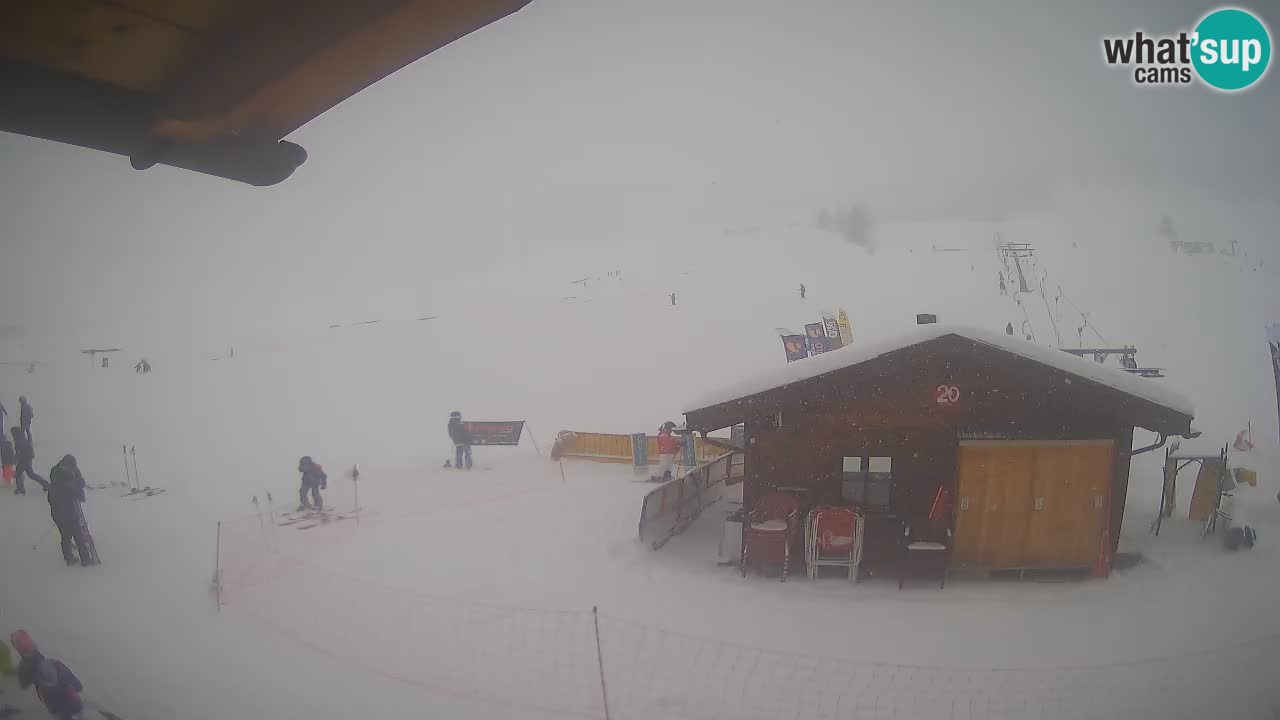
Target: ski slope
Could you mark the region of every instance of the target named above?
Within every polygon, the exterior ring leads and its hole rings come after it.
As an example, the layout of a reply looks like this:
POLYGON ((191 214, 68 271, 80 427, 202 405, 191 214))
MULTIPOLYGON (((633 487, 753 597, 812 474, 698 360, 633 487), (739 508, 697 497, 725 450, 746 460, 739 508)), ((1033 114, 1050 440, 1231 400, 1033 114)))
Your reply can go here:
POLYGON ((870 251, 813 227, 812 210, 651 234, 575 238, 517 261, 492 261, 432 290, 429 306, 401 305, 313 324, 282 315, 271 334, 210 339, 206 346, 141 348, 155 372, 137 376, 121 358, 107 371, 68 356, 33 374, 4 368, 4 399, 26 393, 35 405, 38 469, 73 451, 91 484, 124 479, 122 444, 135 448, 141 483, 168 488, 161 496, 132 500, 117 489, 93 490, 86 508, 105 564, 91 571, 61 567, 42 497, 0 497, 0 611, 7 627, 24 627, 83 677, 93 698, 127 718, 342 717, 405 714, 472 718, 600 717, 592 607, 598 607, 614 717, 1007 717, 1202 716, 1207 706, 1264 709, 1275 689, 1258 679, 1277 649, 1280 541, 1274 392, 1263 330, 1277 307, 1274 208, 1179 202, 1182 236, 1212 235, 1224 214, 1240 219, 1242 256, 1171 255, 1155 226, 1166 197, 1126 188, 1060 194, 1049 208, 997 222, 880 223, 870 251), (1023 311, 998 292, 995 233, 1007 240, 1033 243, 1047 296, 1022 296, 1038 346, 1074 346, 1079 317, 1058 298, 1058 285, 1110 342, 1137 344, 1139 364, 1166 367, 1164 384, 1190 398, 1207 441, 1224 442, 1252 421, 1261 486, 1242 499, 1261 535, 1252 552, 1228 554, 1183 519, 1148 537, 1159 493, 1158 451, 1134 461, 1121 550, 1142 551, 1149 561, 1106 581, 1066 584, 958 582, 943 590, 743 577, 714 563, 720 507, 657 553, 633 538, 645 484, 632 483, 629 468, 572 463, 561 473, 531 447, 475 449, 480 470, 464 474, 440 468, 450 450, 444 427, 451 409, 471 419, 525 419, 545 452, 555 431, 650 432, 709 389, 779 368, 784 358, 774 327, 798 328, 843 305, 852 318, 854 342, 872 344, 912 328, 916 312, 999 333, 1023 311), (358 463, 363 518, 302 531, 260 520, 249 500, 271 493, 276 511, 296 503, 297 458, 313 455, 330 472, 329 505, 351 507, 355 489, 344 473, 358 463), (224 607, 210 596, 218 521, 223 522, 224 607), (1187 678, 1212 679, 1219 693, 1201 695, 1187 678))

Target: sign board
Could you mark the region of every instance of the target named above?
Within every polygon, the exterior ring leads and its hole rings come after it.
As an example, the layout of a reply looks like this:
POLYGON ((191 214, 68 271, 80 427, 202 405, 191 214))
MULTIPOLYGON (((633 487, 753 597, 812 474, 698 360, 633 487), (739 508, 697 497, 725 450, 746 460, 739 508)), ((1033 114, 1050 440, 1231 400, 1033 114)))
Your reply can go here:
POLYGON ((682 465, 689 467, 693 467, 697 465, 697 460, 695 438, 693 432, 680 437, 681 441, 683 453, 683 460, 682 465))
POLYGON ((934 391, 934 399, 938 406, 943 407, 955 407, 959 405, 963 396, 960 389, 957 385, 941 384, 936 387, 934 391))
POLYGON ((524 425, 524 421, 465 421, 464 424, 471 435, 473 445, 482 446, 518 446, 524 425))
POLYGON ((648 466, 649 462, 648 455, 648 443, 646 433, 633 433, 631 436, 631 441, 633 457, 633 464, 638 467, 644 466, 648 466))

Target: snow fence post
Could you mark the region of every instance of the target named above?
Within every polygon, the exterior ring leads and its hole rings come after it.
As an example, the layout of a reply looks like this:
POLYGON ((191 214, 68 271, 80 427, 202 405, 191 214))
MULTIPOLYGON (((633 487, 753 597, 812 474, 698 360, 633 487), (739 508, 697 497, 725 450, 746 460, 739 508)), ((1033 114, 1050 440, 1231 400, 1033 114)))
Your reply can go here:
POLYGON ((215 559, 214 587, 217 610, 220 614, 221 604, 221 581, 220 558, 221 521, 217 521, 217 527, 215 559))
POLYGON ((597 651, 597 657, 601 686, 604 711, 604 720, 610 720, 609 706, 608 702, 607 689, 604 670, 598 619, 598 607, 593 605, 593 621, 597 651))

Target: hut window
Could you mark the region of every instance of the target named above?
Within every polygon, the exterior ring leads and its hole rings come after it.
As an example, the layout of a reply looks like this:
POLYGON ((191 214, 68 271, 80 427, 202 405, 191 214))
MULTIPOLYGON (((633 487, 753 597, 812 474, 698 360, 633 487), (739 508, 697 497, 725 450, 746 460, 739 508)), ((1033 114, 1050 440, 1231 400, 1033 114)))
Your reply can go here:
POLYGON ((885 456, 844 456, 842 462, 842 496, 845 501, 873 509, 888 509, 891 503, 892 491, 892 458, 885 456))

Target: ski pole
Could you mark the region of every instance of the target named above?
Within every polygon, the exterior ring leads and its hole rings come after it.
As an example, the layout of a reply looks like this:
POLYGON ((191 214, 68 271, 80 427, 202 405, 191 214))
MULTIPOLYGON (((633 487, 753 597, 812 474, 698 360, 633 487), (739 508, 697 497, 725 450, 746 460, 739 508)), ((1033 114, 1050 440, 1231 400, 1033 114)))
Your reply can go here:
POLYGON ((33 550, 37 549, 39 544, 45 540, 54 528, 52 527, 48 527, 33 546, 33 550))
POLYGON ((136 457, 136 447, 130 445, 130 451, 133 461, 133 465, 134 479, 136 487, 140 489, 142 488, 138 475, 138 467, 136 457))
POLYGON ((122 457, 123 455, 126 474, 126 480, 125 487, 128 488, 132 486, 131 482, 127 449, 126 445, 122 444, 122 457))
POLYGON ((260 504, 256 494, 252 500, 260 527, 260 533, 262 534, 264 542, 266 541, 265 527, 260 504))

